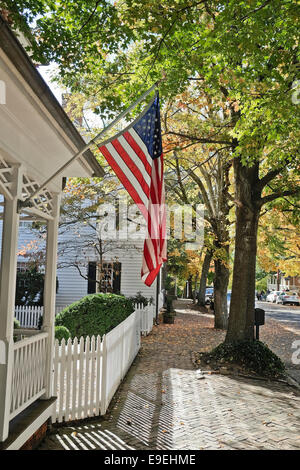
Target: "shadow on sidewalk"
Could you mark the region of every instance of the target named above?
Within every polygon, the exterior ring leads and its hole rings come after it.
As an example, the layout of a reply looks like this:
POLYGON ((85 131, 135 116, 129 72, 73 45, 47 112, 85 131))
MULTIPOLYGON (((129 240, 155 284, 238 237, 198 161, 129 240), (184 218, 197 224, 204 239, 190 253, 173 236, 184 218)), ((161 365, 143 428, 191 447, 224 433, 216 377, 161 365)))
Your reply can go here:
POLYGON ((82 449, 86 450, 101 449, 111 450, 142 449, 150 450, 189 449, 217 449, 272 448, 280 446, 293 446, 300 433, 299 425, 300 403, 299 393, 281 383, 237 377, 205 374, 201 377, 194 367, 191 358, 192 351, 208 350, 220 343, 224 337, 224 331, 214 330, 212 319, 205 315, 182 313, 177 314, 173 325, 161 324, 153 328, 151 334, 142 340, 142 347, 131 368, 116 393, 105 416, 94 418, 60 428, 56 428, 43 444, 40 449, 82 449))

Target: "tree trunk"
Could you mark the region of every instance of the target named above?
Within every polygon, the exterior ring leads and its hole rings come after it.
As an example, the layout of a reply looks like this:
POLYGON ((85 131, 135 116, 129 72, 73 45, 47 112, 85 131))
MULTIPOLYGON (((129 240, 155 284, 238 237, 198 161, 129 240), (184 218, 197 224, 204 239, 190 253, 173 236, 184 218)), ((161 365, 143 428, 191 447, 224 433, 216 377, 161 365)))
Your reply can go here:
POLYGON ((194 290, 193 293, 193 304, 196 304, 197 298, 197 286, 199 274, 198 271, 195 276, 194 290))
POLYGON ((207 278, 209 271, 211 261, 212 257, 212 252, 208 250, 207 249, 205 256, 202 267, 202 270, 200 280, 200 284, 198 298, 198 305, 201 306, 205 306, 205 298, 206 290, 207 278))
POLYGON ((189 299, 193 299, 193 289, 192 276, 189 276, 187 283, 188 281, 188 287, 187 298, 189 299))
POLYGON ((214 288, 214 313, 215 317, 214 326, 217 329, 226 329, 228 324, 227 294, 227 291, 229 279, 229 270, 226 264, 224 264, 224 261, 220 259, 215 259, 214 262, 215 267, 214 288))
POLYGON ((254 340, 254 319, 255 297, 255 276, 257 241, 257 233, 260 210, 260 190, 256 189, 258 186, 258 163, 250 167, 243 166, 239 158, 235 158, 234 164, 236 185, 236 226, 235 253, 233 273, 233 281, 229 319, 227 335, 225 341, 230 342, 240 340, 254 340))
POLYGON ((277 270, 277 288, 278 292, 280 290, 281 278, 281 274, 278 268, 277 270))

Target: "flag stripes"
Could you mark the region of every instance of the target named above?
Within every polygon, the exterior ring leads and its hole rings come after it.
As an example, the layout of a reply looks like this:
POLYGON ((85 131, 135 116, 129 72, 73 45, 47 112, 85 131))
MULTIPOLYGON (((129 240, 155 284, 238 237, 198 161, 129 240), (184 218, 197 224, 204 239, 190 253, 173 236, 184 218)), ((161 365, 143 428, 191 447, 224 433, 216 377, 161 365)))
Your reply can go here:
POLYGON ((144 249, 141 273, 142 279, 149 287, 156 277, 162 264, 166 259, 166 219, 163 168, 163 159, 161 137, 159 106, 159 99, 157 95, 145 113, 128 128, 124 132, 119 134, 102 145, 99 149, 123 185, 139 208, 147 223, 147 234, 144 244, 144 249))

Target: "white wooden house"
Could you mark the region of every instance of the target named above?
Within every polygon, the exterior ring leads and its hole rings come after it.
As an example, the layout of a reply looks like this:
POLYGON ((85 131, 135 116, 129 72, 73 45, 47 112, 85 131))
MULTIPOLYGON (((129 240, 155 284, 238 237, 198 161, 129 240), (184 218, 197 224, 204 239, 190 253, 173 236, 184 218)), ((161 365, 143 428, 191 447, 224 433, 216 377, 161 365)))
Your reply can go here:
POLYGON ((4 20, 0 16, 0 82, 1 86, 0 107, 0 192, 3 196, 2 211, 3 224, 0 281, 0 446, 6 449, 19 449, 50 417, 54 403, 52 387, 52 362, 53 358, 57 247, 57 233, 60 195, 62 187, 62 177, 103 175, 103 171, 91 153, 87 152, 75 162, 60 176, 55 179, 33 198, 31 207, 22 208, 19 203, 27 198, 52 174, 65 163, 80 149, 84 147, 84 142, 30 60, 23 48, 4 20), (47 221, 45 284, 44 301, 44 321, 42 330, 33 335, 25 331, 26 338, 15 342, 13 328, 19 219, 26 221, 26 217, 47 221))
MULTIPOLYGON (((58 285, 56 295, 56 311, 81 298, 86 295, 97 291, 96 276, 97 255, 93 249, 86 250, 87 241, 84 240, 87 235, 89 243, 92 239, 94 233, 88 233, 88 228, 77 223, 65 231, 59 231, 58 238, 58 265, 57 273, 58 285), (75 265, 75 259, 79 260, 80 270, 84 276, 88 276, 89 280, 81 276, 79 270, 75 265), (69 248, 64 249, 65 245, 69 248)), ((127 240, 107 242, 107 246, 104 250, 103 258, 107 272, 105 282, 109 291, 127 296, 134 296, 139 292, 147 298, 152 300, 156 311, 157 294, 158 296, 158 309, 162 307, 163 299, 161 277, 148 288, 142 281, 140 275, 142 262, 143 239, 133 241, 127 240)), ((31 229, 31 221, 21 221, 19 229, 17 269, 21 271, 26 270, 29 257, 22 255, 23 249, 27 255, 34 250, 41 251, 45 250, 45 241, 43 237, 39 237, 37 232, 31 229)), ((0 220, 0 241, 2 232, 0 220)))

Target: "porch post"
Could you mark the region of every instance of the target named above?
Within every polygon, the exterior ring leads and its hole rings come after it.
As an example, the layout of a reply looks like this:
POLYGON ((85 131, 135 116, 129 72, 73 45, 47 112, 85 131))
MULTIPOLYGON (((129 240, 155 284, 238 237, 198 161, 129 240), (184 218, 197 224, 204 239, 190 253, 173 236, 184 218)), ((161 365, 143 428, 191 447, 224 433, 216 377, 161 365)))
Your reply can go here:
POLYGON ((12 186, 11 190, 12 198, 5 198, 3 223, 2 244, 1 264, 0 275, 0 349, 1 353, 0 362, 0 442, 5 441, 8 436, 9 430, 9 423, 11 403, 11 394, 13 363, 14 359, 13 348, 14 344, 13 337, 14 308, 15 304, 16 275, 18 236, 19 215, 17 211, 17 200, 21 197, 23 172, 21 166, 16 166, 12 173, 12 186))
POLYGON ((47 236, 46 259, 46 267, 44 289, 44 299, 43 322, 43 332, 48 332, 46 362, 46 391, 42 399, 50 399, 53 395, 52 385, 53 367, 54 337, 55 309, 56 291, 56 280, 57 258, 57 249, 58 227, 60 203, 60 195, 56 193, 53 197, 53 220, 49 220, 47 223, 47 236))

